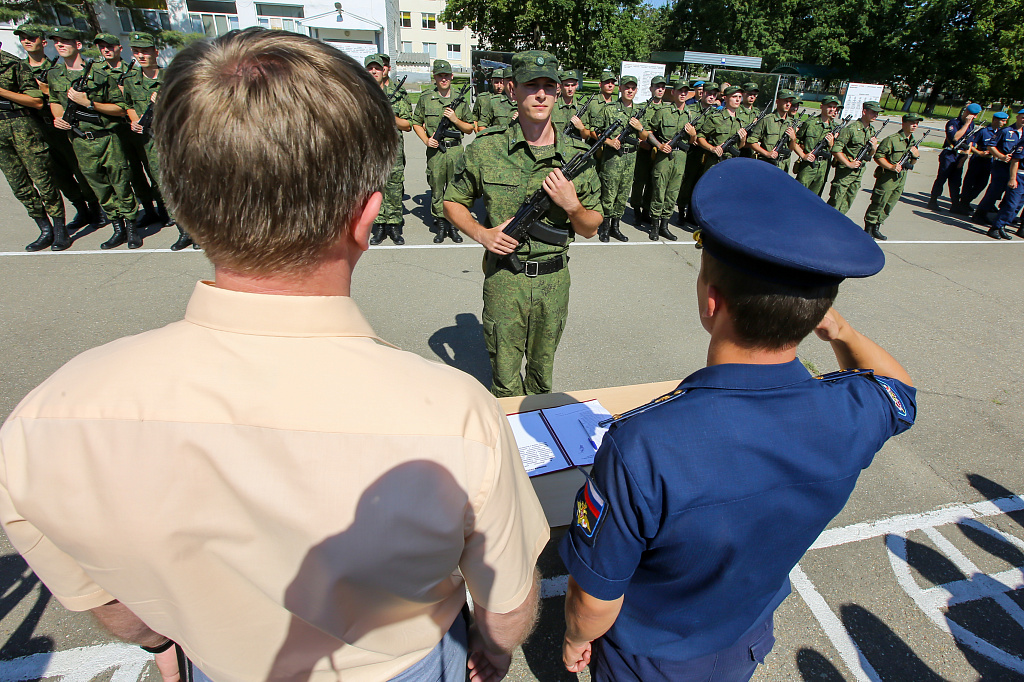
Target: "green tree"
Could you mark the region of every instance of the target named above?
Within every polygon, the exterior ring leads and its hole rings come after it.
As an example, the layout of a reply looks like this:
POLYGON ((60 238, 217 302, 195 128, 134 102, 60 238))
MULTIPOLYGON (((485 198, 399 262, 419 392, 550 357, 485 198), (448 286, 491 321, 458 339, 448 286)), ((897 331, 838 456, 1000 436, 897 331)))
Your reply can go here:
MULTIPOLYGON (((98 3, 85 0, 0 0, 0 21, 28 22, 47 26, 69 24, 73 19, 78 24, 84 23, 92 35, 98 34, 101 30, 97 8, 98 3)), ((182 46, 202 36, 183 32, 163 30, 160 26, 154 26, 147 21, 142 8, 138 7, 133 0, 118 0, 114 6, 126 9, 131 13, 134 26, 139 27, 145 26, 153 35, 159 45, 182 46)))

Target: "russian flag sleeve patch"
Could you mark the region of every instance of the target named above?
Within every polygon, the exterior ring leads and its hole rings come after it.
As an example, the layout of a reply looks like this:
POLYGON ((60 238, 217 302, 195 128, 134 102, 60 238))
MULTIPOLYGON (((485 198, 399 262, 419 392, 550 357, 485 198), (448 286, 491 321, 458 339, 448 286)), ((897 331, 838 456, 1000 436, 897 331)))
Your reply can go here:
POLYGON ((608 511, 606 500, 592 480, 588 478, 587 482, 579 491, 576 496, 574 525, 578 529, 583 540, 588 544, 592 545, 608 511))

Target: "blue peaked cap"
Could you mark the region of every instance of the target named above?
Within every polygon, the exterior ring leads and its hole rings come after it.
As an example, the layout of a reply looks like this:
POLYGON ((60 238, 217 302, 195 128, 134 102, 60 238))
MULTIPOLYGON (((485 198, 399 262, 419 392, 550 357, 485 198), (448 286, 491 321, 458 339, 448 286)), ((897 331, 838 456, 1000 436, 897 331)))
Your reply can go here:
POLYGON ((693 216, 700 229, 699 237, 702 245, 715 258, 739 270, 762 279, 792 286, 810 288, 836 285, 847 277, 869 277, 884 267, 884 254, 873 238, 852 221, 776 166, 757 159, 733 158, 712 166, 697 183, 692 198, 693 216))

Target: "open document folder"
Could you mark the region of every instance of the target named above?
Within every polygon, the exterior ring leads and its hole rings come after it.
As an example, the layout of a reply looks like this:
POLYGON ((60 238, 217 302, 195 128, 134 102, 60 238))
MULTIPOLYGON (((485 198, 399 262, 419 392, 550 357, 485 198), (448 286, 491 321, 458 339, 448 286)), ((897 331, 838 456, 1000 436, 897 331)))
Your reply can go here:
POLYGON ((515 437, 523 464, 530 477, 556 472, 576 466, 593 465, 595 454, 608 428, 599 426, 598 422, 612 416, 597 400, 589 400, 581 403, 573 403, 557 407, 511 414, 507 417, 515 437))

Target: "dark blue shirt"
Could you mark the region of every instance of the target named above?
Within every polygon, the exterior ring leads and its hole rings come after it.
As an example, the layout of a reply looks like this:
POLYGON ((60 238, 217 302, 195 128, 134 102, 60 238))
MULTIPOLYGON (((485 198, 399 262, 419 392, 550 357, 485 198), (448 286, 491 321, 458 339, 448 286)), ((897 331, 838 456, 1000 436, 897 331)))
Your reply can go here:
POLYGON ((986 126, 977 132, 973 141, 974 146, 980 151, 984 151, 996 143, 1001 130, 990 126, 986 126))
POLYGON ((679 384, 684 393, 612 425, 597 454, 591 478, 578 495, 573 522, 559 549, 566 567, 585 592, 605 601, 626 595, 621 612, 605 639, 609 644, 634 655, 684 662, 733 645, 749 628, 765 620, 789 593, 788 573, 849 498, 860 472, 889 438, 911 427, 916 414, 915 390, 895 380, 866 373, 813 378, 798 360, 778 365, 725 364, 700 369, 679 384))
POLYGON ((946 137, 943 151, 955 154, 953 147, 961 142, 965 142, 961 149, 965 151, 968 147, 965 138, 971 138, 975 128, 973 120, 969 125, 967 130, 960 139, 954 139, 955 134, 963 126, 963 122, 959 118, 955 118, 948 121, 945 126, 945 133, 946 137))
POLYGON ((1003 154, 1010 154, 1021 139, 1021 131, 1012 126, 1006 126, 1000 131, 994 146, 1003 154))

